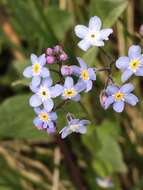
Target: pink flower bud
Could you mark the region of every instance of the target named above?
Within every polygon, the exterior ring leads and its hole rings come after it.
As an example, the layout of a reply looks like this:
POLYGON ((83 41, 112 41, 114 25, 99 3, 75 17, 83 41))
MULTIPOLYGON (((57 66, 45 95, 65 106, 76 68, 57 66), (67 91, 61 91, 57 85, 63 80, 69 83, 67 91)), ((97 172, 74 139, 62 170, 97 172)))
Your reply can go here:
POLYGON ((47 56, 46 58, 47 64, 53 64, 55 62, 55 58, 52 56, 47 56))
POLYGON ((139 32, 142 37, 143 35, 143 24, 142 24, 139 29, 139 32))
POLYGON ((47 48, 46 51, 47 56, 48 55, 52 55, 53 53, 53 49, 51 48, 47 48))
POLYGON ((56 128, 54 127, 50 128, 47 128, 48 135, 49 134, 54 134, 56 130, 56 128))
POLYGON ((59 52, 63 50, 62 49, 61 46, 57 45, 54 47, 54 53, 61 53, 59 52))
POLYGON ((105 107, 105 103, 108 96, 107 95, 104 89, 102 92, 101 90, 100 97, 100 103, 103 108, 106 109, 105 107))
POLYGON ((61 68, 61 74, 64 76, 70 76, 71 75, 73 71, 71 66, 63 65, 61 68))
POLYGON ((69 58, 68 57, 66 53, 62 53, 60 56, 60 61, 65 61, 69 58))

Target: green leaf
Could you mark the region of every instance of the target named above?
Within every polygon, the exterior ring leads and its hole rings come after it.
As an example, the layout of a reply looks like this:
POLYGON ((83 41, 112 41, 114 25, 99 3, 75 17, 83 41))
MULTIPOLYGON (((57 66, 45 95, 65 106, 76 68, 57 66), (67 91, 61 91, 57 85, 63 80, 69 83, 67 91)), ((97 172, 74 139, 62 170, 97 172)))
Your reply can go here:
POLYGON ((53 6, 53 7, 51 6, 50 8, 49 6, 46 12, 47 16, 47 19, 54 32, 56 36, 59 40, 63 40, 65 37, 65 32, 67 32, 67 31, 73 24, 73 19, 70 13, 65 10, 61 10, 58 8, 53 6))
POLYGON ((114 121, 110 121, 106 120, 100 125, 95 127, 96 126, 91 126, 91 128, 86 135, 82 138, 84 143, 89 150, 93 156, 93 160, 92 163, 93 167, 100 176, 105 176, 110 175, 114 172, 126 172, 126 167, 123 161, 122 154, 120 147, 118 143, 118 138, 120 133, 118 123, 114 121))
MULTIPOLYGON (((15 138, 49 138, 48 134, 45 132, 40 131, 35 128, 32 122, 35 116, 34 112, 30 106, 29 107, 29 102, 30 94, 26 95, 18 95, 10 98, 5 101, 0 107, 0 138, 8 138, 6 137, 15 138)), ((66 120, 65 117, 67 113, 68 112, 75 113, 76 118, 77 117, 84 117, 85 115, 82 110, 79 104, 78 104, 74 102, 70 102, 65 105, 61 109, 57 110, 58 116, 57 124, 58 130, 62 128, 66 124, 66 120)))
POLYGON ((98 0, 94 1, 96 0, 91 0, 90 9, 91 16, 95 15, 100 17, 103 22, 103 27, 110 27, 115 23, 118 18, 123 12, 126 8, 128 3, 126 0, 98 0))
POLYGON ((49 136, 45 133, 37 130, 34 126, 32 122, 34 118, 34 113, 32 109, 28 104, 30 95, 17 95, 19 96, 15 96, 8 99, 0 106, 0 138, 8 137, 15 138, 30 138, 43 137, 47 137, 49 136))

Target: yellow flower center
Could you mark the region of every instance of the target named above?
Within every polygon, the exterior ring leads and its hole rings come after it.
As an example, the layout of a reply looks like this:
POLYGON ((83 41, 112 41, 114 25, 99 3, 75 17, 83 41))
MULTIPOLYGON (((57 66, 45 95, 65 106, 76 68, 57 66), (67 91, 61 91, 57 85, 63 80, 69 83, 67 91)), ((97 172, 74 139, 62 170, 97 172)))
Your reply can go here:
POLYGON ((76 91, 73 89, 67 89, 65 90, 64 91, 64 96, 67 97, 71 98, 72 97, 76 95, 76 91))
POLYGON ((83 80, 88 80, 89 79, 89 75, 87 70, 83 70, 81 73, 81 76, 83 80))
POLYGON ((43 112, 42 111, 39 115, 39 118, 43 121, 45 122, 48 121, 49 116, 48 115, 47 113, 43 112))
POLYGON ((33 66, 33 73, 37 75, 38 74, 40 73, 41 67, 39 63, 35 63, 33 66))
POLYGON ((131 70, 136 71, 140 64, 140 61, 137 59, 133 59, 132 61, 131 59, 130 66, 131 70))
POLYGON ((124 94, 120 92, 118 92, 114 94, 114 97, 116 101, 118 101, 123 100, 124 96, 124 94))
POLYGON ((74 132, 79 128, 79 125, 70 125, 70 130, 74 132))

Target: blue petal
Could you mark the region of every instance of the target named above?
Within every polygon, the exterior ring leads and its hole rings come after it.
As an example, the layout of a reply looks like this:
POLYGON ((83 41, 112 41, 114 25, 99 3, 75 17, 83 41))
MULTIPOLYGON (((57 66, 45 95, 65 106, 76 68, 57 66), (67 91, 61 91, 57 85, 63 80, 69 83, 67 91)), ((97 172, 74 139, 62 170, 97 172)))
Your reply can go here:
POLYGON ((85 126, 81 126, 78 128, 78 132, 82 134, 85 134, 87 131, 87 127, 85 126))
POLYGON ((38 61, 42 66, 46 64, 46 59, 45 54, 41 54, 43 55, 39 56, 38 61))
POLYGON ((114 100, 113 96, 108 96, 110 97, 107 97, 106 101, 105 99, 104 109, 108 109, 110 105, 114 102, 114 100))
POLYGON ((122 82, 124 82, 128 80, 133 74, 133 71, 129 70, 131 69, 126 69, 123 73, 121 77, 122 82))
POLYGON ((87 65, 82 58, 78 57, 77 58, 77 59, 79 63, 81 68, 83 69, 87 69, 87 65))
POLYGON ((80 99, 80 94, 77 94, 77 95, 71 98, 71 99, 75 101, 79 101, 80 99))
POLYGON ((51 76, 50 75, 50 73, 48 69, 44 67, 43 66, 41 73, 41 75, 43 78, 51 76))
POLYGON ((53 100, 52 99, 48 99, 44 101, 43 104, 45 109, 49 112, 53 109, 54 105, 53 100))
POLYGON ((74 27, 76 28, 74 29, 76 34, 79 38, 83 38, 87 35, 88 31, 88 28, 86 26, 82 25, 78 25, 74 27))
POLYGON ((32 95, 29 101, 30 105, 33 107, 39 107, 42 103, 42 102, 39 96, 35 94, 33 95, 32 95))
POLYGON ((38 115, 40 114, 41 110, 39 107, 35 107, 37 108, 34 108, 35 113, 38 115))
POLYGON ((137 76, 143 76, 143 67, 139 67, 135 74, 137 76))
POLYGON ((129 93, 134 90, 134 86, 130 83, 126 83, 128 84, 124 84, 120 89, 121 92, 125 93, 129 93))
POLYGON ((89 81, 86 81, 86 92, 89 92, 92 88, 93 84, 91 80, 87 80, 89 81))
POLYGON ((89 76, 91 80, 96 80, 96 75, 93 69, 94 68, 88 68, 88 70, 89 76))
POLYGON ((49 77, 44 79, 43 78, 42 85, 48 88, 49 86, 50 88, 53 82, 51 78, 49 77))
POLYGON ((116 63, 116 67, 119 69, 123 70, 127 68, 129 64, 130 61, 129 58, 124 56, 125 57, 121 57, 117 59, 116 63))
POLYGON ((34 76, 32 79, 32 86, 35 87, 39 86, 41 81, 41 80, 40 76, 34 76))
POLYGON ((31 54, 31 58, 32 64, 37 63, 38 62, 38 58, 35 54, 31 54))
POLYGON ((68 127, 64 127, 60 133, 61 133, 61 138, 63 139, 68 136, 68 135, 72 133, 72 131, 70 131, 68 127))
POLYGON ((138 102, 139 101, 138 98, 133 94, 131 93, 125 96, 125 102, 127 102, 127 103, 132 105, 135 106, 138 102))
POLYGON ((71 66, 73 73, 74 74, 78 76, 80 75, 80 67, 76 66, 77 65, 73 65, 71 66))
POLYGON ((72 88, 74 83, 73 79, 70 77, 66 77, 64 85, 65 88, 72 88))
POLYGON ((80 119, 80 124, 83 125, 89 125, 90 123, 90 121, 88 120, 83 120, 85 119, 81 120, 80 119))
POLYGON ((124 105, 125 105, 123 101, 116 101, 118 102, 114 102, 113 107, 113 108, 116 112, 121 113, 123 111, 124 107, 124 105))
POLYGON ((96 16, 92 17, 91 17, 89 21, 89 29, 93 31, 99 31, 101 27, 102 24, 100 18, 96 16))
POLYGON ((50 93, 52 98, 54 98, 62 94, 63 90, 63 87, 60 85, 59 84, 55 85, 55 86, 50 88, 50 93))
POLYGON ((101 47, 99 46, 104 46, 104 42, 101 40, 94 40, 96 41, 92 41, 92 45, 94 46, 98 46, 101 47))
POLYGON ((23 73, 23 75, 27 78, 31 78, 32 76, 32 67, 30 66, 26 68, 25 69, 23 73))
POLYGON ((51 121, 52 120, 56 120, 57 119, 57 115, 56 112, 52 112, 50 113, 49 113, 51 121))
POLYGON ((75 86, 75 90, 79 93, 85 90, 86 88, 86 84, 83 80, 79 80, 75 86))
POLYGON ((101 36, 99 38, 102 40, 108 40, 110 38, 108 38, 111 33, 113 33, 113 30, 109 28, 110 29, 102 29, 99 34, 101 36))
POLYGON ((51 121, 48 122, 48 127, 50 128, 54 128, 55 126, 53 122, 51 121))
POLYGON ((117 86, 113 85, 109 85, 106 90, 106 92, 108 95, 112 95, 119 91, 119 88, 117 86))
POLYGON ((134 58, 132 59, 137 58, 141 56, 141 47, 137 45, 132 45, 129 49, 128 54, 131 59, 134 58))
POLYGON ((40 117, 36 117, 33 121, 33 123, 36 127, 37 126, 41 127, 43 123, 39 118, 40 117))
POLYGON ((87 51, 91 45, 90 41, 89 41, 85 39, 81 40, 78 44, 79 48, 80 48, 85 51, 87 51))
POLYGON ((44 129, 48 127, 48 122, 44 122, 43 127, 44 129))

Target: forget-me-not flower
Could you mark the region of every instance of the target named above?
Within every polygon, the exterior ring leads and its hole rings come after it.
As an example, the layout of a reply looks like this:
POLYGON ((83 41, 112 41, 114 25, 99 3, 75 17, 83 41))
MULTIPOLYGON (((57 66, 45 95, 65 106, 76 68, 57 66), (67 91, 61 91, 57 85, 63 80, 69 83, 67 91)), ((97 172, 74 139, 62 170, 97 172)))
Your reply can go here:
POLYGON ((40 86, 39 87, 35 87, 31 86, 31 90, 35 93, 30 99, 30 101, 29 101, 31 106, 34 107, 39 107, 43 102, 44 108, 48 111, 49 111, 54 107, 54 103, 52 99, 53 98, 54 98, 58 96, 62 93, 63 87, 61 85, 57 84, 54 86, 52 86, 52 80, 50 78, 46 78, 45 80, 44 78, 40 86))
POLYGON ((41 76, 43 78, 49 77, 50 75, 49 70, 45 67, 44 66, 46 63, 46 59, 45 54, 42 54, 42 55, 38 57, 34 54, 31 54, 31 58, 32 66, 28 66, 27 69, 26 67, 23 73, 23 75, 27 78, 32 78, 32 86, 36 86, 40 85, 41 80, 41 76))
POLYGON ((74 82, 72 78, 70 77, 66 77, 63 89, 62 98, 63 99, 65 100, 70 99, 75 101, 79 101, 80 99, 80 95, 79 93, 85 89, 85 85, 83 83, 79 82, 75 85, 74 86, 74 82))
POLYGON ((129 105, 135 106, 138 102, 139 101, 137 97, 133 94, 131 93, 134 89, 134 86, 130 83, 126 83, 128 84, 125 84, 121 87, 120 88, 113 84, 108 86, 106 90, 106 92, 108 96, 106 100, 105 101, 104 108, 106 109, 111 105, 113 105, 113 109, 117 112, 122 112, 124 108, 125 104, 126 103, 131 104, 129 105))
POLYGON ((86 92, 90 91, 92 89, 93 83, 94 82, 91 82, 96 80, 96 76, 93 68, 88 68, 87 64, 84 61, 84 60, 79 57, 77 59, 80 65, 80 67, 76 66, 77 65, 72 66, 73 70, 73 73, 79 77, 79 82, 83 82, 85 85, 86 92))
POLYGON ((35 108, 34 110, 36 114, 37 115, 33 121, 34 125, 39 129, 42 130, 46 130, 48 132, 50 128, 50 131, 55 131, 52 129, 55 129, 55 120, 57 119, 57 115, 56 112, 50 112, 45 109, 35 108))
POLYGON ((95 16, 90 18, 88 27, 87 27, 83 25, 76 25, 75 28, 75 32, 78 37, 82 39, 78 44, 78 45, 82 50, 87 51, 87 49, 91 46, 104 46, 104 40, 108 40, 109 35, 114 31, 110 28, 101 30, 101 27, 102 23, 99 17, 95 16))
POLYGON ((121 78, 122 82, 124 82, 128 80, 132 75, 139 76, 143 76, 143 55, 141 54, 141 50, 140 46, 136 45, 132 45, 129 49, 128 53, 128 57, 126 56, 120 57, 116 62, 116 66, 117 68, 122 70, 123 73, 122 74, 121 78))
POLYGON ((63 128, 60 132, 62 138, 64 138, 68 136, 69 135, 74 132, 77 133, 85 134, 87 131, 87 125, 88 125, 91 123, 87 120, 82 119, 84 120, 76 119, 75 119, 71 117, 68 118, 67 116, 67 121, 68 125, 63 128))

